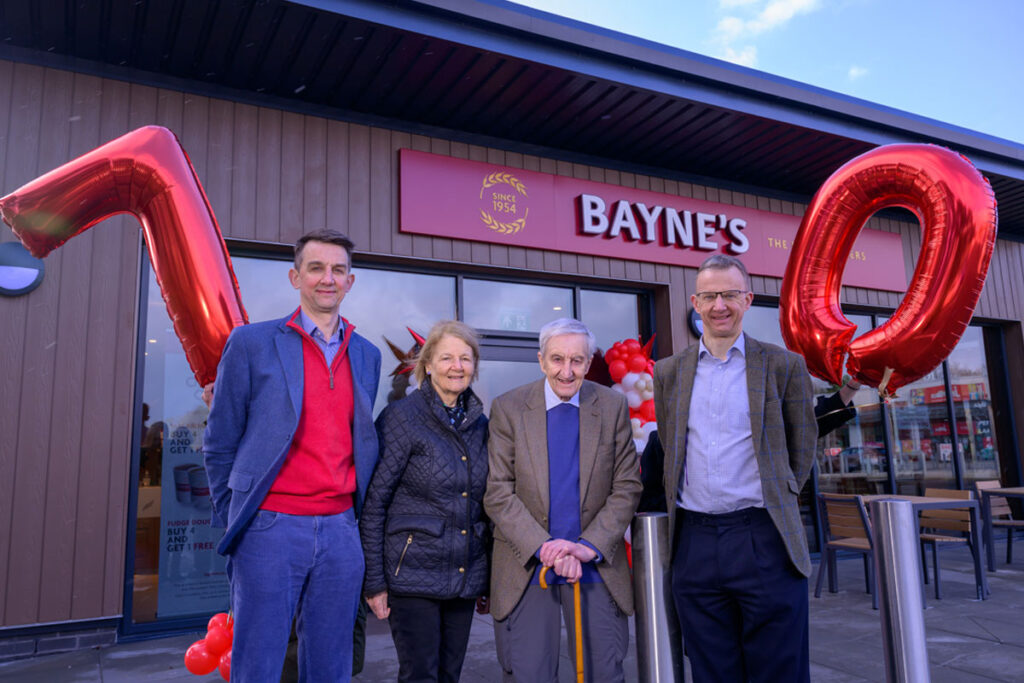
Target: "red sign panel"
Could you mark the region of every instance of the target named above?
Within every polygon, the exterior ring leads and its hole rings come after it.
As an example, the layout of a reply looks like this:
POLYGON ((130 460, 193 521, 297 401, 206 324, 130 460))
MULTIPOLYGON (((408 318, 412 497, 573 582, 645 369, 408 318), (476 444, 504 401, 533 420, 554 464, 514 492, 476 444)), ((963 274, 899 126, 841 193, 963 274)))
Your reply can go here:
MULTIPOLYGON (((800 217, 500 166, 404 149, 400 151, 400 228, 402 232, 674 265, 698 266, 709 254, 718 251, 739 256, 752 274, 781 277, 785 270, 791 245, 799 227, 800 217)), ((901 292, 907 288, 900 235, 865 229, 857 238, 842 277, 845 285, 901 292)))

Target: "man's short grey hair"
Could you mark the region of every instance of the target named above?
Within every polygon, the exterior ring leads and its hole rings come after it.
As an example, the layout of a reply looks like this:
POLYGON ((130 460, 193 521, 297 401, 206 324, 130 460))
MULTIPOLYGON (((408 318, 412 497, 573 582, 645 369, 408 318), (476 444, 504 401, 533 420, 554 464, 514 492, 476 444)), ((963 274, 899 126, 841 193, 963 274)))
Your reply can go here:
POLYGON ((716 253, 705 259, 699 267, 697 273, 710 269, 721 270, 726 270, 730 268, 735 268, 739 270, 743 278, 746 289, 750 291, 752 287, 750 276, 745 266, 741 260, 734 256, 726 254, 716 253))
POLYGON ((569 318, 560 318, 546 324, 541 328, 539 340, 541 353, 544 354, 548 342, 552 337, 569 334, 577 334, 585 336, 587 340, 589 357, 593 356, 597 349, 596 338, 585 324, 575 319, 569 318))

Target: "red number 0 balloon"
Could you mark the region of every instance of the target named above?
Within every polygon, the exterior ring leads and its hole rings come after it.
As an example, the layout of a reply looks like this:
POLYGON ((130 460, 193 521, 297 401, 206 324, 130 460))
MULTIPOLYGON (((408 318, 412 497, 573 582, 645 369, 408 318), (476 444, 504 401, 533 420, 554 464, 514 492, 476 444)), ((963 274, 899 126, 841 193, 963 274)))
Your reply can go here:
POLYGON ((37 257, 45 256, 71 238, 111 216, 125 212, 133 214, 141 223, 153 268, 175 330, 200 386, 213 381, 226 338, 234 327, 248 322, 227 251, 210 205, 187 156, 174 134, 162 127, 148 126, 124 135, 28 183, 0 201, 2 216, 29 250, 37 257))
POLYGON ((947 357, 960 339, 972 315, 984 283, 996 237, 997 223, 996 203, 989 183, 966 158, 942 147, 917 144, 894 144, 874 149, 848 162, 834 173, 816 193, 802 221, 787 267, 780 297, 780 322, 786 346, 804 356, 810 371, 828 382, 841 383, 843 358, 848 352, 847 370, 856 380, 890 393, 928 373, 947 357), (902 206, 916 214, 922 226, 922 246, 913 277, 902 303, 886 323, 851 342, 856 326, 843 315, 839 303, 842 273, 857 235, 868 218, 882 208, 902 206))

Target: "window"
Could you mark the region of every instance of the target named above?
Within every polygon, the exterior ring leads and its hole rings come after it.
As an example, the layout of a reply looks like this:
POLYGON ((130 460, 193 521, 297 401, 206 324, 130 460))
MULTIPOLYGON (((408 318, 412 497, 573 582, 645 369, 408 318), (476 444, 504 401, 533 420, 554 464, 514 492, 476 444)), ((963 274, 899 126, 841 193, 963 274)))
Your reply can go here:
POLYGON ((572 289, 566 288, 465 278, 463 285, 464 299, 463 307, 465 323, 481 330, 498 330, 512 332, 538 332, 543 325, 553 320, 564 317, 573 317, 572 289))
MULTIPOLYGON (((923 494, 926 487, 957 488, 959 482, 969 489, 977 479, 999 479, 999 459, 993 431, 993 415, 982 327, 969 327, 948 359, 923 378, 898 389, 884 410, 875 388, 862 387, 853 398, 858 411, 855 418, 822 439, 819 445, 817 490, 844 493, 876 493, 923 494), (890 421, 892 445, 887 449, 885 421, 890 421), (951 401, 947 399, 947 376, 951 401)), ((782 345, 777 307, 755 304, 744 317, 744 330, 757 339, 782 345)), ((857 325, 854 338, 884 322, 887 317, 848 313, 847 318, 857 325)), ((816 506, 810 506, 813 483, 801 493, 801 508, 806 521, 817 514, 816 506)), ((839 388, 812 376, 815 395, 828 395, 839 388)))

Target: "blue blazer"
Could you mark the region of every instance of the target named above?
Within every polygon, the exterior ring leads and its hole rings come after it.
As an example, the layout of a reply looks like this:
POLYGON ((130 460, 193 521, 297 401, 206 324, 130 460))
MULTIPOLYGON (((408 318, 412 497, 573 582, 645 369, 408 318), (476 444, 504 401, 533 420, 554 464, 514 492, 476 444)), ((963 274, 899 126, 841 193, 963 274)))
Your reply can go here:
MULTIPOLYGON (((204 437, 203 450, 213 506, 213 525, 227 528, 217 550, 222 554, 229 554, 261 505, 285 460, 298 425, 303 399, 303 355, 301 334, 287 325, 290 316, 278 320, 256 323, 234 328, 228 339, 217 370, 217 385, 204 437)), ((352 369, 354 409, 352 436, 357 486, 354 505, 358 516, 378 457, 378 443, 372 415, 380 375, 381 357, 379 350, 364 338, 353 332, 346 352, 352 369)))

